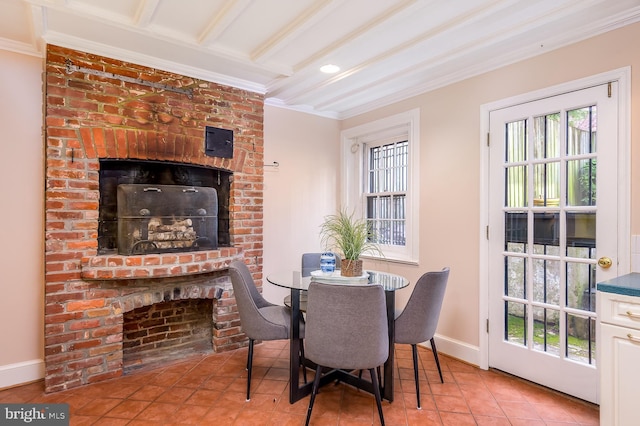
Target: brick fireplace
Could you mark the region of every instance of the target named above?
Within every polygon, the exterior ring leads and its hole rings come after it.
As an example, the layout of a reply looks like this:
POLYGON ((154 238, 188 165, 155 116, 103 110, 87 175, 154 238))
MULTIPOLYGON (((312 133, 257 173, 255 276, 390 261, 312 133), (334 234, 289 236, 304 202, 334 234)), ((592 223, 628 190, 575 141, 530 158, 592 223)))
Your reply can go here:
POLYGON ((257 283, 261 285, 263 168, 263 95, 95 55, 50 45, 47 49, 45 80, 46 95, 45 130, 46 152, 45 275, 45 388, 48 393, 120 376, 129 369, 140 367, 145 359, 137 348, 150 347, 153 361, 174 358, 186 350, 225 351, 244 346, 247 339, 242 333, 227 271, 230 261, 243 258, 252 271, 257 283), (126 255, 98 250, 100 185, 100 164, 106 160, 167 162, 171 164, 195 166, 230 176, 225 243, 212 250, 126 255), (234 131, 233 157, 218 157, 205 154, 205 130, 209 127, 234 131), (158 318, 169 318, 161 324, 158 318))

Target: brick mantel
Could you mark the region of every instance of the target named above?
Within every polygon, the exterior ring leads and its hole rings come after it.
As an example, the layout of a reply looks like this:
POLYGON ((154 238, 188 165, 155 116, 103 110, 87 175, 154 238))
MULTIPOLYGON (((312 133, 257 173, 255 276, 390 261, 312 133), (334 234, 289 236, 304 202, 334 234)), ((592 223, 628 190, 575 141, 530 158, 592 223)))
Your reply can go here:
POLYGON ((121 375, 123 371, 123 313, 137 306, 152 303, 157 299, 214 298, 214 350, 229 350, 245 345, 246 337, 240 331, 237 309, 224 279, 229 262, 244 258, 259 285, 261 280, 263 217, 263 95, 78 51, 49 45, 47 49, 45 84, 46 89, 45 138, 46 142, 45 263, 45 387, 49 393, 121 375), (100 162, 104 159, 147 160, 193 165, 232 172, 229 206, 231 246, 207 251, 134 256, 98 255, 99 183, 100 162), (233 158, 210 157, 204 154, 205 126, 234 130, 233 158), (132 83, 130 79, 117 79, 119 75, 161 84, 149 85, 132 83), (169 86, 189 90, 182 93, 160 89, 169 86), (105 73, 81 72, 88 69, 105 73))
POLYGON ((222 248, 218 250, 178 253, 122 256, 123 255, 107 255, 84 257, 81 262, 81 278, 87 280, 117 280, 151 278, 159 278, 196 275, 220 270, 227 269, 229 264, 235 260, 242 259, 242 254, 238 248, 222 248))

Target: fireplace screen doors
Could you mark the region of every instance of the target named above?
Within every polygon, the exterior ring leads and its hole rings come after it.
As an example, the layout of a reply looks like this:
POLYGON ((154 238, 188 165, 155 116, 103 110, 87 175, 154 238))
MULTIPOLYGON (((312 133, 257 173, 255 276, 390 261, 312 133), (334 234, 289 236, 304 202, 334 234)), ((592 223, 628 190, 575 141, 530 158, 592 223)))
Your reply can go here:
POLYGON ((118 254, 125 255, 200 250, 217 250, 218 205, 216 188, 174 185, 122 184, 117 188, 118 232, 118 254))

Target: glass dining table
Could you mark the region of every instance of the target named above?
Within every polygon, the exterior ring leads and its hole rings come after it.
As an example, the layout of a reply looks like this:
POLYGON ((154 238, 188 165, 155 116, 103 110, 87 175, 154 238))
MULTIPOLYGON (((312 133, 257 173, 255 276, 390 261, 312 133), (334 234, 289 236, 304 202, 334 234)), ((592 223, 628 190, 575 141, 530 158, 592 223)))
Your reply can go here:
MULTIPOLYGON (((312 381, 301 383, 299 371, 300 361, 300 317, 304 309, 301 305, 301 294, 305 294, 313 277, 311 276, 303 277, 299 271, 287 271, 268 275, 266 278, 268 282, 277 286, 290 289, 291 293, 290 305, 292 310, 290 340, 290 387, 289 400, 292 404, 310 394, 312 390, 312 381)), ((381 284, 385 290, 389 340, 389 356, 383 367, 381 389, 381 397, 392 403, 394 394, 394 345, 395 291, 409 286, 409 280, 399 275, 379 271, 367 270, 368 278, 367 284, 381 284)), ((339 380, 369 392, 373 393, 373 385, 348 372, 337 370, 324 376, 321 380, 321 386, 334 381, 339 380)), ((313 368, 312 364, 307 366, 313 368)))

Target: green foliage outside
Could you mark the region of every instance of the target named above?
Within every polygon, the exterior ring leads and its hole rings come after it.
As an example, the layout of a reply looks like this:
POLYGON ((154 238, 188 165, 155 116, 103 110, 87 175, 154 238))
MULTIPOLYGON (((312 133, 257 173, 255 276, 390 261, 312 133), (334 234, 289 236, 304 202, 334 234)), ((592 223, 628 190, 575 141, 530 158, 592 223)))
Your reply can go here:
MULTIPOLYGON (((524 345, 525 339, 525 319, 521 317, 509 314, 507 328, 508 334, 510 342, 518 342, 524 345)), ((586 339, 581 339, 570 335, 568 338, 568 344, 573 349, 573 353, 587 359, 589 358, 589 341, 586 339)), ((539 321, 534 321, 534 331, 533 336, 534 342, 534 346, 541 348, 544 344, 544 340, 545 332, 543 323, 539 321)), ((547 328, 547 347, 559 348, 560 343, 559 330, 556 326, 552 329, 547 328)), ((592 342, 592 348, 595 352, 595 342, 592 342)))

